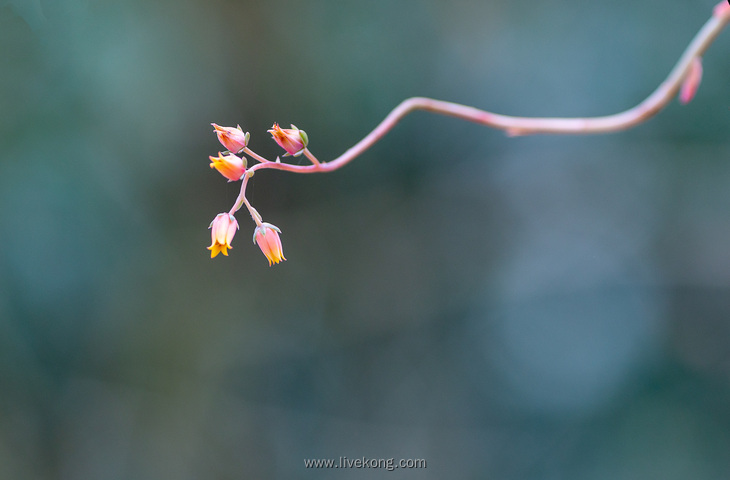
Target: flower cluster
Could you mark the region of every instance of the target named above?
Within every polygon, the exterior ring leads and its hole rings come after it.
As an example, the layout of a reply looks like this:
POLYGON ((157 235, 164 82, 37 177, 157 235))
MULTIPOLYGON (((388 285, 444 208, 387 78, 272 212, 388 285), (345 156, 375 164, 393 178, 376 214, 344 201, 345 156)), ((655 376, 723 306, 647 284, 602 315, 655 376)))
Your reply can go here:
MULTIPOLYGON (((262 221, 260 214, 251 206, 245 196, 246 185, 257 169, 265 168, 292 169, 297 170, 303 167, 281 163, 279 158, 274 162, 268 160, 252 151, 248 146, 250 135, 239 127, 224 127, 213 123, 214 132, 220 142, 227 150, 210 157, 210 167, 216 170, 230 182, 242 181, 240 195, 229 212, 218 214, 209 226, 211 233, 211 244, 208 248, 213 259, 220 253, 227 256, 234 236, 239 227, 234 213, 245 205, 256 225, 252 239, 259 247, 268 260, 270 266, 285 260, 280 237, 281 230, 274 225, 262 221), (250 168, 245 154, 259 162, 250 168)), ((307 150, 308 138, 305 132, 292 125, 290 129, 283 129, 276 122, 269 131, 276 143, 286 151, 285 156, 298 156, 304 154, 313 162, 309 167, 319 168, 321 166, 318 160, 307 150)))
POLYGON ((282 129, 276 122, 268 131, 276 143, 286 151, 283 157, 304 155, 312 163, 307 165, 283 163, 278 156, 275 162, 268 160, 252 151, 248 146, 250 135, 239 127, 223 127, 213 123, 214 131, 220 142, 227 150, 210 157, 210 167, 216 169, 230 182, 241 181, 241 190, 230 212, 219 214, 210 225, 212 242, 209 248, 212 258, 221 252, 226 256, 238 226, 234 213, 245 205, 256 225, 253 242, 257 243, 271 265, 284 261, 279 227, 263 222, 261 215, 251 206, 245 195, 247 183, 257 170, 273 169, 299 173, 331 172, 344 166, 367 150, 378 141, 409 113, 419 110, 458 118, 504 131, 510 136, 540 134, 589 134, 613 132, 628 129, 642 123, 665 107, 675 93, 679 93, 679 101, 683 104, 689 103, 694 97, 701 83, 703 71, 702 55, 724 27, 730 22, 730 0, 723 0, 713 9, 713 16, 696 35, 667 79, 646 99, 634 107, 616 114, 593 117, 561 118, 555 117, 520 117, 496 114, 465 105, 423 97, 410 97, 396 106, 374 130, 338 157, 327 163, 321 163, 308 149, 308 135, 293 125, 288 129, 282 129), (245 154, 258 163, 249 167, 245 154))

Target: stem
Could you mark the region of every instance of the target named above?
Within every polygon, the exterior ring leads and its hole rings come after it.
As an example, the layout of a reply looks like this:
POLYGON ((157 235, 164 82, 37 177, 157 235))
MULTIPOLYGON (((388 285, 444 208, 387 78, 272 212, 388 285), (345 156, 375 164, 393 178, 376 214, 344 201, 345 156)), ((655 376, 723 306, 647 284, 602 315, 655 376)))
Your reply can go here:
POLYGON ((730 20, 730 8, 723 8, 710 18, 695 36, 665 80, 643 101, 634 107, 619 113, 605 116, 568 118, 548 117, 517 117, 498 114, 459 104, 422 97, 415 97, 404 100, 369 134, 337 158, 327 163, 308 166, 297 166, 285 164, 259 164, 252 168, 271 168, 299 173, 311 173, 332 171, 340 168, 364 152, 377 142, 408 114, 417 110, 424 110, 433 113, 455 117, 504 131, 511 136, 538 134, 593 134, 614 132, 631 128, 642 123, 655 115, 669 103, 681 88, 681 84, 688 73, 694 58, 700 58, 730 20))
POLYGON ((270 161, 259 155, 254 152, 247 147, 244 147, 243 151, 250 156, 255 159, 262 163, 266 163, 270 161))
POLYGON ((379 140, 403 118, 414 110, 423 110, 434 113, 451 116, 505 131, 510 136, 544 133, 559 134, 586 134, 607 133, 631 128, 647 120, 656 114, 670 102, 680 89, 682 81, 689 72, 693 59, 700 58, 730 20, 730 9, 722 9, 720 14, 709 19, 692 40, 665 81, 660 84, 656 90, 643 101, 631 109, 613 115, 581 118, 519 117, 502 115, 459 104, 422 97, 415 97, 404 100, 369 134, 359 142, 333 161, 327 163, 328 170, 334 170, 343 166, 364 152, 379 140))
POLYGON ((315 165, 320 165, 320 161, 305 147, 304 151, 303 152, 306 157, 315 165))
MULTIPOLYGON (((334 171, 342 167, 367 150, 388 133, 396 124, 413 111, 420 110, 454 117, 505 131, 510 136, 516 136, 536 134, 594 134, 614 132, 631 128, 642 123, 657 114, 676 96, 695 59, 700 58, 730 20, 730 8, 723 1, 715 7, 714 14, 697 33, 665 80, 644 100, 634 107, 619 113, 604 116, 568 118, 552 117, 521 117, 502 115, 455 103, 422 97, 408 98, 395 107, 375 129, 340 156, 329 162, 321 163, 305 148, 304 153, 314 164, 302 166, 269 161, 259 156, 247 148, 243 150, 260 162, 249 169, 250 175, 257 170, 266 169, 282 170, 297 173, 314 173, 334 171)), ((245 176, 240 193, 231 213, 246 205, 257 224, 261 223, 260 216, 244 197, 249 174, 245 176)))
POLYGON ((258 227, 261 225, 262 220, 260 215, 255 208, 251 206, 245 195, 246 187, 249 179, 253 176, 252 169, 249 169, 249 172, 246 173, 243 178, 239 194, 236 201, 233 206, 229 212, 230 215, 232 215, 237 211, 244 205, 246 206, 252 218, 258 227))

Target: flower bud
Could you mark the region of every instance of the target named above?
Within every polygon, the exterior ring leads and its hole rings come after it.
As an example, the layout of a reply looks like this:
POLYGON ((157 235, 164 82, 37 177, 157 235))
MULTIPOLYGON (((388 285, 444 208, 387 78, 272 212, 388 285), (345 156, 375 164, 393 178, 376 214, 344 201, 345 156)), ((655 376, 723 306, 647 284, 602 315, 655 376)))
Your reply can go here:
POLYGON ((308 143, 308 138, 306 133, 293 125, 291 125, 292 129, 281 129, 276 122, 268 132, 272 134, 272 137, 276 142, 280 146, 288 153, 285 156, 289 155, 296 156, 300 155, 306 147, 308 143))
POLYGON ((209 156, 211 162, 210 167, 216 169, 225 177, 231 181, 236 181, 241 179, 246 172, 247 163, 245 157, 239 157, 230 153, 223 155, 220 151, 218 157, 209 156))
POLYGON ((250 136, 248 132, 244 133, 239 124, 237 128, 229 127, 222 127, 214 123, 211 123, 217 136, 222 145, 226 147, 231 153, 237 153, 247 146, 248 142, 250 136))
POLYGON ((718 18, 722 18, 726 15, 730 14, 730 0, 726 1, 721 1, 714 7, 713 12, 713 16, 718 18))
POLYGON ((692 61, 688 72, 682 84, 679 96, 679 101, 683 104, 689 103, 694 97, 701 82, 703 71, 701 58, 695 57, 692 61))
POLYGON ((239 227, 234 216, 228 213, 219 213, 210 225, 212 242, 211 246, 207 247, 211 252, 211 259, 218 255, 218 253, 222 253, 227 256, 227 250, 231 248, 231 243, 236 231, 239 227))
POLYGON ((280 229, 273 225, 268 223, 262 223, 261 225, 257 226, 254 232, 253 240, 260 248, 268 260, 270 266, 284 260, 281 241, 279 235, 280 229))

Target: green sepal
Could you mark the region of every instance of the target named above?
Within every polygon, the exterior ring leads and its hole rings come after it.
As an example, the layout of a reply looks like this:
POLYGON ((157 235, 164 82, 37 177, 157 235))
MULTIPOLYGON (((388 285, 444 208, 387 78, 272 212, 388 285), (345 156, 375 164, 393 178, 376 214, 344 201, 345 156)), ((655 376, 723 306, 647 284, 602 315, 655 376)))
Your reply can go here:
POLYGON ((263 222, 262 225, 263 226, 271 229, 277 231, 275 232, 281 233, 281 231, 279 228, 272 224, 265 222, 263 222))

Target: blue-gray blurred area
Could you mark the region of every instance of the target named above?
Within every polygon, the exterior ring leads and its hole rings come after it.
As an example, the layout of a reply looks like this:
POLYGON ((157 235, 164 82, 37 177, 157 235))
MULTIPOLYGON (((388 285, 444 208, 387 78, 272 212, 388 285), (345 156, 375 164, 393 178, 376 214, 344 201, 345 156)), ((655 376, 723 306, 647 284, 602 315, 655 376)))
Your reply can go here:
POLYGON ((208 223, 234 203, 239 188, 209 168, 208 156, 221 150, 209 123, 242 127, 251 133, 251 148, 271 159, 282 153, 265 131, 274 122, 306 129, 312 151, 323 160, 333 159, 363 137, 402 99, 420 94, 509 114, 539 116, 584 116, 614 113, 638 103, 663 80, 690 39, 710 15, 715 0, 587 2, 583 0, 512 2, 508 0, 326 0, 261 2, 224 0, 3 0, 0 8, 0 480, 346 479, 377 478, 544 480, 563 479, 727 479, 730 465, 730 31, 722 34, 704 57, 705 78, 695 100, 685 107, 674 102, 654 119, 632 130, 606 136, 509 138, 499 131, 421 112, 408 117, 376 145, 341 171, 316 176, 264 171, 251 180, 248 196, 265 220, 281 227, 286 262, 271 268, 251 239, 254 225, 242 210, 231 256, 210 259, 208 223), (304 458, 425 459, 426 469, 306 469, 304 458))

